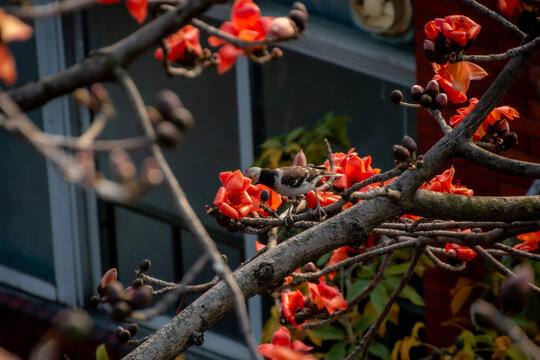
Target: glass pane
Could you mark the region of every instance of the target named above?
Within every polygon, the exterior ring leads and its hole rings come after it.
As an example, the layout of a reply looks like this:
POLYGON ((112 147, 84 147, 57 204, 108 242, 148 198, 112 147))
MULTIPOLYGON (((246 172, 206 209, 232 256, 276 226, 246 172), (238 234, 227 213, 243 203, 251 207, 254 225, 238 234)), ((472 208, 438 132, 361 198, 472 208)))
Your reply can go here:
POLYGON ((180 255, 175 254, 175 247, 173 243, 173 227, 167 223, 159 221, 147 216, 116 206, 114 211, 116 234, 116 244, 118 256, 117 260, 119 279, 123 282, 125 286, 129 286, 130 282, 135 278, 134 271, 138 269, 139 263, 144 259, 150 259, 152 263, 149 275, 168 281, 175 281, 177 277, 175 273, 174 261, 175 257, 180 255))
MULTIPOLYGON (((206 214, 204 205, 212 203, 215 193, 220 185, 218 174, 223 171, 234 170, 239 167, 239 157, 235 74, 233 70, 223 75, 218 75, 215 68, 205 69, 202 75, 194 79, 170 78, 165 75, 162 64, 153 57, 152 50, 130 65, 129 70, 146 103, 151 105, 159 91, 166 88, 173 90, 181 99, 185 107, 191 111, 195 119, 195 126, 186 134, 180 149, 166 150, 166 156, 171 166, 194 209, 203 222, 213 226, 216 222, 206 214)), ((125 7, 123 6, 97 7, 89 12, 89 27, 93 30, 89 35, 92 48, 108 45, 119 39, 134 27, 134 21, 127 13, 125 7), (116 26, 109 26, 112 21, 116 26)), ((131 110, 118 86, 112 86, 111 92, 119 117, 109 124, 103 138, 121 138, 140 134, 135 124, 131 110)), ((152 190, 151 194, 142 198, 141 202, 172 213, 176 213, 164 185, 152 190)), ((101 160, 102 170, 106 171, 106 159, 101 160)), ((141 154, 137 159, 143 159, 141 154)))
MULTIPOLYGON (((5 133, 0 132, 0 167, 4 176, 0 176, 0 264, 4 265, 53 283, 54 279, 52 236, 50 217, 50 204, 46 165, 44 160, 27 144, 5 133)), ((18 79, 19 84, 38 78, 35 45, 33 36, 29 41, 10 43, 9 46, 15 56, 19 72, 18 79)), ((43 124, 40 111, 34 111, 30 115, 33 122, 41 128, 43 124)))
POLYGON ((401 86, 331 64, 324 61, 286 50, 283 57, 261 67, 263 87, 265 125, 267 137, 271 137, 285 133, 301 126, 306 126, 310 129, 329 112, 333 112, 335 116, 347 116, 353 120, 347 123, 348 134, 352 145, 361 156, 372 155, 374 167, 388 169, 394 166, 394 159, 392 153, 392 145, 400 143, 402 136, 407 133, 414 138, 416 133, 416 116, 414 111, 392 105, 388 99, 391 90, 400 89, 405 92, 401 86))

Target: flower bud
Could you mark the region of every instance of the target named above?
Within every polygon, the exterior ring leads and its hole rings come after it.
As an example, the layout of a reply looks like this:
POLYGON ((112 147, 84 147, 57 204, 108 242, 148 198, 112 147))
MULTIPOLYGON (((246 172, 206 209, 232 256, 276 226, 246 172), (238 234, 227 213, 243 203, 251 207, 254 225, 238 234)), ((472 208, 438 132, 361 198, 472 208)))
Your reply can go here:
POLYGON ((151 261, 149 259, 145 259, 139 264, 139 268, 140 272, 144 272, 148 271, 151 267, 151 261))
POLYGON ((270 191, 269 193, 268 189, 264 189, 261 193, 260 195, 260 199, 262 203, 263 203, 269 200, 270 196, 270 191))
POLYGON ((106 288, 105 293, 107 298, 107 302, 114 304, 124 299, 125 298, 124 291, 125 291, 123 286, 120 282, 116 281, 114 281, 106 288))
POLYGON ((434 42, 426 39, 424 42, 423 46, 425 55, 427 59, 431 62, 437 62, 440 56, 440 54, 436 52, 434 42))
POLYGON ((307 314, 301 311, 299 311, 295 314, 294 321, 299 325, 305 322, 307 318, 307 314))
POLYGON ((116 281, 118 276, 116 268, 112 268, 107 271, 103 276, 98 286, 97 291, 101 296, 104 296, 105 292, 105 290, 112 282, 116 281))
POLYGON ((507 149, 512 147, 518 142, 518 138, 516 133, 515 132, 511 132, 506 136, 504 138, 504 145, 505 149, 507 149))
POLYGON ((101 302, 100 297, 99 297, 95 295, 93 295, 90 299, 90 304, 95 307, 96 306, 100 304, 101 302))
POLYGON ((172 123, 168 121, 165 121, 158 124, 155 129, 158 144, 168 148, 174 148, 178 146, 181 142, 183 138, 182 132, 172 123))
POLYGON ((277 47, 273 47, 271 51, 271 55, 275 60, 275 58, 279 58, 283 56, 283 53, 281 49, 277 47))
POLYGON ((221 256, 225 264, 228 264, 228 258, 226 254, 221 254, 221 256))
POLYGON ((141 288, 144 284, 144 281, 140 278, 134 279, 131 285, 132 288, 137 289, 141 288))
POLYGON ((172 110, 169 114, 168 120, 181 130, 186 131, 192 128, 194 124, 194 120, 193 116, 189 110, 183 107, 179 107, 172 110))
POLYGON ((300 11, 302 10, 292 9, 288 14, 289 19, 294 23, 299 32, 303 32, 305 29, 307 24, 308 16, 307 11, 305 12, 300 11))
POLYGON ((438 82, 434 80, 430 80, 426 86, 425 91, 430 93, 430 95, 434 96, 439 93, 440 89, 439 88, 439 84, 438 82))
POLYGON ((407 161, 409 160, 411 155, 408 149, 403 146, 399 145, 394 145, 392 149, 395 158, 400 161, 407 161))
POLYGON ((390 95, 390 100, 393 104, 398 105, 403 101, 403 95, 401 91, 399 90, 393 90, 390 95))
POLYGON ((124 344, 128 342, 130 340, 131 336, 130 332, 126 330, 120 326, 119 325, 116 331, 116 336, 119 342, 124 344))
POLYGON ((135 165, 132 161, 130 155, 123 149, 118 148, 111 151, 109 157, 109 161, 111 169, 118 178, 122 181, 127 181, 133 179, 136 173, 136 169, 135 165))
POLYGON ((448 98, 446 94, 444 93, 440 93, 436 95, 435 100, 438 105, 442 108, 446 107, 446 106, 448 102, 448 98))
POLYGON ((291 6, 291 10, 297 10, 307 15, 308 13, 308 11, 305 5, 301 2, 294 2, 291 6))
POLYGON ((119 301, 121 302, 116 303, 112 310, 111 315, 115 320, 120 321, 124 321, 130 314, 132 310, 128 304, 124 301, 119 301))
POLYGON ((180 99, 177 94, 170 90, 166 89, 159 92, 156 98, 156 108, 161 114, 165 119, 169 119, 172 111, 175 109, 184 107, 180 99))
POLYGON ((99 102, 108 102, 109 98, 108 93, 105 87, 100 83, 93 83, 90 88, 92 93, 99 102))
POLYGON ((306 272, 313 272, 317 271, 317 267, 316 266, 313 262, 310 262, 306 264, 304 268, 306 272))
POLYGON ((94 108, 96 105, 95 97, 94 99, 90 92, 85 89, 81 88, 77 88, 73 93, 73 96, 78 103, 90 109, 94 108))
POLYGON ((290 18, 284 17, 278 17, 271 22, 269 31, 271 35, 272 35, 279 39, 283 39, 293 37, 296 33, 295 24, 290 18))
POLYGON ((414 101, 420 101, 420 99, 424 91, 424 89, 419 85, 415 85, 411 87, 411 96, 414 101))
POLYGON ((423 107, 431 107, 433 102, 433 97, 428 94, 424 93, 420 98, 420 105, 423 107))
POLYGON ((296 156, 293 162, 293 165, 298 166, 306 166, 307 164, 307 160, 303 150, 300 150, 296 156))
POLYGON ((148 285, 145 285, 138 289, 133 297, 129 302, 129 303, 134 309, 138 309, 145 308, 151 303, 153 296, 153 291, 152 287, 148 285))
POLYGON ((415 141, 409 136, 407 135, 405 135, 402 140, 401 144, 410 152, 415 152, 417 149, 417 145, 415 141))
POLYGON ((164 121, 164 119, 160 112, 155 108, 151 106, 147 106, 146 109, 150 120, 154 125, 160 122, 164 121))
POLYGON ((163 174, 159 167, 157 161, 152 157, 147 157, 143 162, 141 166, 141 182, 148 185, 153 186, 158 185, 163 179, 163 174))
POLYGON ((137 333, 139 329, 139 325, 135 323, 130 323, 127 329, 127 331, 130 333, 131 337, 135 336, 137 333))

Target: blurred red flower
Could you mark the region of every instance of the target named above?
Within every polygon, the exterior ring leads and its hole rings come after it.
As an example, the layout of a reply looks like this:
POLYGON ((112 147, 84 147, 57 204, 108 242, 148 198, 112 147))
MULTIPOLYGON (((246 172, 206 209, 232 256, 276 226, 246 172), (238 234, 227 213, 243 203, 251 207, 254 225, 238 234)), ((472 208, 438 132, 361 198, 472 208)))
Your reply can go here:
POLYGON ((437 18, 434 20, 427 23, 424 28, 427 37, 431 40, 436 40, 437 37, 441 32, 447 40, 447 41, 452 42, 460 46, 465 46, 470 39, 474 39, 478 34, 481 28, 481 26, 466 16, 462 15, 451 15, 444 18, 437 18))
POLYGON ((326 285, 325 281, 323 277, 321 277, 318 284, 308 283, 308 288, 310 293, 309 297, 319 310, 325 308, 329 314, 333 314, 337 310, 344 310, 347 308, 347 304, 343 296, 340 292, 338 288, 335 286, 326 285))
POLYGON ((304 343, 298 340, 291 342, 291 338, 289 330, 285 327, 281 327, 274 333, 271 344, 260 344, 257 351, 263 356, 271 360, 315 360, 315 357, 306 353, 314 348, 306 345, 304 343))
MULTIPOLYGON (((202 48, 199 42, 199 30, 191 25, 187 25, 175 33, 168 36, 165 42, 168 52, 168 61, 173 62, 182 62, 184 61, 193 63, 193 56, 198 56, 202 54, 202 48)), ((163 48, 158 48, 154 53, 155 58, 161 61, 163 60, 163 48)))

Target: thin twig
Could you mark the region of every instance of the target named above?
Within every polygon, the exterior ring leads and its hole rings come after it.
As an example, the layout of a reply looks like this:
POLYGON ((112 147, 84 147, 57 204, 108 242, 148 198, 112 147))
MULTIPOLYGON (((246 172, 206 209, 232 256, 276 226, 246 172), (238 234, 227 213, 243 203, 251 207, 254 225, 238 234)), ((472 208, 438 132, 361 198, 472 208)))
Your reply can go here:
POLYGON ((426 246, 425 251, 425 253, 430 260, 431 260, 438 266, 445 270, 450 271, 461 271, 465 269, 466 267, 467 262, 463 262, 456 266, 454 266, 440 260, 437 256, 433 254, 432 250, 433 248, 429 246, 426 246))
POLYGON ((512 48, 503 53, 498 54, 480 55, 469 55, 461 54, 457 56, 457 61, 493 61, 506 60, 521 54, 528 51, 536 46, 540 43, 540 37, 536 37, 536 38, 525 44, 514 48, 512 48))
MULTIPOLYGON (((231 271, 221 256, 214 241, 211 239, 190 205, 178 181, 167 162, 159 146, 155 144, 150 148, 164 175, 166 184, 173 198, 173 202, 176 209, 184 223, 197 241, 200 247, 211 257, 214 271, 225 280, 231 290, 236 310, 241 332, 244 338, 253 358, 263 360, 257 351, 257 344, 252 333, 244 296, 238 284, 232 275, 231 271)), ((120 84, 132 106, 136 118, 139 123, 148 137, 154 139, 156 135, 154 131, 138 89, 129 75, 123 68, 117 67, 114 72, 120 84)))
POLYGON ((27 20, 32 20, 64 15, 80 11, 82 10, 98 4, 98 0, 69 0, 67 1, 53 2, 41 5, 26 6, 18 7, 10 6, 5 8, 5 10, 22 19, 27 20))
POLYGON ((73 137, 49 134, 43 134, 44 136, 36 140, 44 144, 59 146, 75 150, 85 150, 107 152, 118 148, 127 150, 144 148, 149 146, 152 142, 146 136, 142 136, 131 138, 112 140, 94 140, 86 144, 82 144, 78 137, 73 137))
POLYGON ((435 119, 439 125, 444 134, 449 134, 452 130, 452 126, 448 125, 442 114, 440 110, 436 109, 437 110, 429 110, 429 111, 435 119))
POLYGON ((514 36, 521 40, 523 40, 527 35, 512 23, 494 11, 488 8, 474 0, 460 0, 464 3, 478 10, 483 14, 497 21, 508 31, 514 36))
POLYGON ((405 287, 414 272, 414 269, 421 255, 422 251, 418 249, 414 251, 408 267, 397 286, 387 300, 383 309, 377 318, 375 322, 367 331, 363 336, 359 343, 355 348, 344 360, 351 360, 355 358, 357 354, 362 353, 361 360, 367 359, 368 350, 374 338, 376 333, 389 312, 393 304, 402 291, 405 287))

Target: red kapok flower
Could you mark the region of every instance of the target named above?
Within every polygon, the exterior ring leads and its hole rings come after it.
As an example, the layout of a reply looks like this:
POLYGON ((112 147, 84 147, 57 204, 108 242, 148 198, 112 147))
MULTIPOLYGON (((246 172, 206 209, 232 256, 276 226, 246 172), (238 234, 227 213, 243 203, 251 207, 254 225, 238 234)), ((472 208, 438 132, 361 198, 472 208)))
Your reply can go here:
POLYGON ((281 327, 274 333, 271 344, 260 344, 257 351, 263 356, 271 360, 315 360, 315 357, 306 353, 314 348, 306 345, 304 343, 298 340, 291 342, 291 337, 288 329, 284 327, 281 327))
MULTIPOLYGON (((519 118, 519 113, 513 108, 509 106, 501 106, 492 110, 492 111, 486 118, 482 124, 475 132, 473 136, 473 140, 478 141, 484 137, 488 128, 488 126, 493 125, 504 116, 503 121, 512 120, 515 118, 519 118)), ((457 110, 458 114, 451 116, 450 121, 450 125, 455 128, 470 112, 478 102, 478 98, 471 98, 467 107, 458 108, 457 110)))
MULTIPOLYGON (((140 24, 146 19, 147 15, 147 4, 148 0, 126 0, 126 5, 131 16, 140 24)), ((108 5, 116 3, 122 0, 97 0, 102 4, 108 5)))
POLYGON ((427 37, 431 40, 435 40, 440 32, 444 35, 446 39, 460 46, 465 46, 470 39, 474 39, 478 34, 481 28, 481 26, 469 18, 463 15, 451 15, 444 18, 436 18, 435 20, 428 22, 425 26, 425 32, 427 37))
POLYGON ((497 6, 498 10, 507 18, 512 20, 516 20, 520 14, 523 9, 522 0, 497 0, 497 6))
MULTIPOLYGON (((341 153, 339 152, 332 155, 335 165, 335 172, 343 175, 338 177, 334 183, 335 187, 347 189, 355 184, 371 177, 379 173, 380 169, 371 167, 371 156, 367 156, 363 158, 359 158, 353 147, 347 154, 341 153)), ((327 160, 324 165, 329 168, 329 163, 327 160)))
POLYGON ((455 244, 451 243, 447 243, 446 246, 445 251, 447 255, 447 256, 455 258, 463 262, 467 262, 471 260, 475 257, 476 257, 477 253, 468 247, 462 246, 455 244))
POLYGON ((323 277, 321 277, 318 284, 308 283, 308 287, 310 294, 310 298, 312 302, 316 305, 319 310, 326 308, 327 312, 331 315, 337 310, 344 310, 347 308, 347 304, 343 296, 339 291, 339 290, 336 286, 332 286, 326 285, 325 281, 323 277))
MULTIPOLYGON (((264 203, 273 210, 277 210, 282 204, 282 196, 270 188, 262 184, 258 184, 256 185, 259 190, 259 194, 254 198, 252 197, 255 206, 256 204, 258 208, 261 201, 260 198, 260 193, 265 190, 269 191, 270 196, 268 200, 264 203)), ((261 208, 257 209, 257 213, 263 216, 268 216, 269 214, 261 208)))
POLYGON ((457 89, 452 83, 452 82, 444 78, 437 73, 432 79, 438 82, 441 90, 445 93, 450 101, 454 103, 461 103, 467 100, 467 97, 465 93, 457 89))
MULTIPOLYGON (((471 80, 480 80, 487 76, 488 74, 483 68, 473 63, 461 61, 461 62, 452 63, 448 62, 447 64, 443 65, 432 63, 434 71, 443 78, 452 84, 453 89, 463 94, 467 92, 469 88, 471 80)), ((458 99, 451 97, 457 100, 461 100, 461 97, 458 99)), ((450 97, 450 93, 446 95, 450 97)))
MULTIPOLYGON (((165 44, 168 50, 168 61, 173 62, 185 60, 189 63, 193 63, 193 56, 198 56, 202 54, 202 48, 199 42, 199 30, 191 25, 186 25, 177 32, 168 36, 165 42, 165 44)), ((158 48, 154 53, 155 58, 161 61, 163 60, 163 48, 158 48)))
POLYGON ((309 191, 306 196, 307 207, 313 209, 317 207, 317 198, 318 196, 320 206, 323 207, 330 205, 338 201, 342 196, 327 191, 321 192, 323 191, 317 191, 317 197, 315 194, 315 191, 309 191))
POLYGON ((459 195, 472 196, 474 191, 465 187, 458 183, 454 184, 452 182, 455 172, 453 165, 450 169, 448 169, 428 182, 423 184, 420 188, 426 190, 446 193, 459 195))
POLYGON ((534 251, 538 249, 539 248, 540 236, 540 231, 538 232, 534 232, 522 234, 517 236, 517 238, 524 241, 525 242, 515 245, 514 248, 516 249, 524 251, 534 251))
MULTIPOLYGON (((264 17, 260 16, 260 8, 251 0, 236 0, 231 10, 231 21, 226 21, 220 26, 220 30, 246 41, 252 41, 263 40, 269 32, 270 24, 274 18, 270 17, 264 17)), ((222 45, 218 52, 220 56, 220 62, 218 66, 218 73, 222 74, 231 68, 240 54, 245 54, 244 50, 238 48, 231 44, 227 44, 225 40, 214 36, 210 36, 208 41, 211 46, 216 47, 222 45)))
POLYGON ((251 179, 244 177, 241 172, 238 170, 233 173, 229 171, 220 173, 220 179, 223 185, 218 191, 214 200, 214 204, 219 207, 220 211, 225 215, 235 219, 244 218, 253 208, 253 202, 251 195, 257 194, 259 191, 257 187, 251 184, 251 179))
POLYGON ((299 289, 295 291, 283 292, 281 294, 281 310, 282 314, 289 323, 296 327, 300 328, 300 325, 295 322, 295 316, 297 312, 304 309, 304 304, 305 298, 299 289))
POLYGON ((33 33, 33 29, 14 16, 8 14, 0 9, 0 80, 9 86, 13 85, 17 79, 17 73, 15 60, 11 52, 7 46, 6 43, 14 41, 24 41, 30 38, 33 33))

